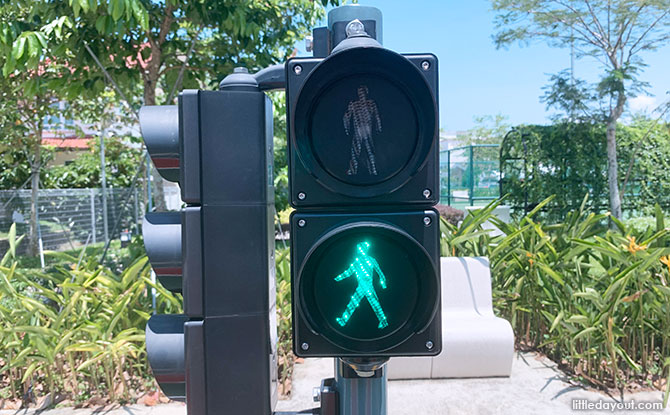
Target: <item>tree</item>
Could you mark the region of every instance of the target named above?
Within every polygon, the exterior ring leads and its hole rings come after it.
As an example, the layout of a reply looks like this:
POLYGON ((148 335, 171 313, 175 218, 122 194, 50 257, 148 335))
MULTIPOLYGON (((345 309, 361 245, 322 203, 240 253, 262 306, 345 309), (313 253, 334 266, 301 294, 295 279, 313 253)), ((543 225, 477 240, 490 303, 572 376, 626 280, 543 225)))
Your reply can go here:
POLYGON ((598 96, 607 100, 605 121, 606 129, 609 197, 611 213, 617 218, 621 217, 622 198, 619 187, 616 136, 617 122, 625 110, 627 98, 633 96, 645 86, 638 78, 640 70, 644 65, 640 52, 655 50, 670 39, 670 0, 492 0, 493 10, 497 12, 496 25, 500 32, 493 36, 497 46, 502 47, 518 41, 525 42, 536 39, 546 40, 550 46, 563 47, 572 45, 576 49, 578 58, 591 57, 601 62, 605 70, 596 90, 598 96))
MULTIPOLYGON (((87 50, 100 62, 94 62, 88 54, 83 54, 79 66, 102 65, 122 90, 141 84, 144 105, 170 104, 182 86, 193 88, 213 88, 225 74, 230 73, 235 66, 245 66, 251 69, 258 69, 284 60, 293 50, 293 46, 323 15, 323 6, 312 0, 271 0, 261 1, 235 0, 226 2, 203 0, 168 0, 163 2, 132 0, 68 0, 72 13, 79 22, 77 26, 80 50, 87 50)), ((162 179, 154 174, 157 185, 157 210, 165 210, 162 194, 162 179)), ((338 0, 322 0, 323 5, 330 3, 337 4, 338 0)))
POLYGON ((33 255, 37 253, 37 202, 40 180, 40 175, 44 160, 41 143, 45 117, 55 112, 54 104, 68 93, 60 87, 65 82, 70 82, 71 69, 63 58, 67 41, 66 28, 71 25, 70 19, 65 16, 54 17, 54 13, 49 13, 45 8, 32 5, 23 1, 14 1, 0 4, 0 65, 2 69, 2 77, 0 81, 0 92, 5 103, 0 106, 0 119, 14 121, 0 126, 0 131, 12 140, 11 145, 16 155, 25 159, 30 165, 31 204, 29 250, 33 255))
POLYGON ((14 101, 23 129, 22 142, 31 164, 31 185, 34 197, 31 218, 31 247, 37 247, 36 201, 42 165, 41 142, 43 120, 57 101, 93 98, 111 84, 134 113, 140 102, 149 105, 172 102, 176 92, 183 87, 211 87, 235 66, 244 65, 256 69, 284 59, 297 39, 323 15, 323 6, 311 0, 271 0, 256 2, 237 0, 225 2, 202 0, 169 0, 161 2, 137 0, 16 0, 0 4, 0 65, 2 69, 3 95, 14 101))
POLYGON ((511 127, 508 121, 508 117, 501 114, 494 115, 474 116, 474 126, 463 134, 457 136, 458 141, 461 146, 477 144, 500 144, 511 127))

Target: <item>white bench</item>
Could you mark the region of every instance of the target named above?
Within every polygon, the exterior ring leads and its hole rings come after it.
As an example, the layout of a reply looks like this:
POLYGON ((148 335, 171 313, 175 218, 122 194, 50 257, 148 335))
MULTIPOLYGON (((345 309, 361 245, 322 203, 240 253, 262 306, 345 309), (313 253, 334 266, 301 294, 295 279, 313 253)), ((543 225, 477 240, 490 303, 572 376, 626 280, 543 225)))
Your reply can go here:
POLYGON ((387 364, 387 374, 389 379, 408 379, 510 376, 514 349, 514 335, 509 322, 493 314, 490 270, 488 259, 483 257, 447 257, 441 259, 442 331, 442 353, 434 357, 393 357, 387 364))

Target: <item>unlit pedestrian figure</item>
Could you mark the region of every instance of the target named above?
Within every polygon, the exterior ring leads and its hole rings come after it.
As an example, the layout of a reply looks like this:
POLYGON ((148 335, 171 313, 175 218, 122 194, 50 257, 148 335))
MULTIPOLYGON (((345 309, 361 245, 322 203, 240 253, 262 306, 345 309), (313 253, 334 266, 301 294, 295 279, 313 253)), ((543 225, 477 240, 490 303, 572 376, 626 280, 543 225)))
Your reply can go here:
POLYGON ((377 175, 377 171, 375 159, 375 150, 372 136, 374 127, 377 133, 382 133, 382 128, 381 121, 375 101, 368 98, 368 86, 360 85, 357 90, 358 100, 350 102, 343 118, 345 132, 347 136, 352 135, 351 153, 351 157, 348 168, 346 172, 347 175, 356 175, 358 172, 359 161, 363 147, 366 153, 365 164, 370 175, 377 175), (353 128, 349 127, 351 123, 353 128))
POLYGON ((333 279, 338 282, 355 274, 358 283, 357 287, 341 317, 336 318, 337 323, 343 327, 347 324, 353 313, 359 306, 362 299, 366 298, 373 310, 379 322, 378 328, 381 329, 388 326, 387 319, 379 301, 373 282, 373 276, 376 270, 379 278, 379 283, 382 289, 387 289, 385 276, 376 260, 368 254, 370 246, 369 242, 361 242, 356 245, 357 255, 347 270, 333 279))

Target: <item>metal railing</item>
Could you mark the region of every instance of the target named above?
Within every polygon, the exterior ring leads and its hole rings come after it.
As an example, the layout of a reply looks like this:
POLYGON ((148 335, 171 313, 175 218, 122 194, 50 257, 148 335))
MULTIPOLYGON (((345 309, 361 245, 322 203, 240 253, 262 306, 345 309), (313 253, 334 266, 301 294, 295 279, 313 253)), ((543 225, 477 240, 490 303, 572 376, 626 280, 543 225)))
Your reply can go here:
POLYGON ((480 144, 466 146, 440 151, 440 203, 464 207, 487 202, 500 198, 499 189, 499 183, 500 177, 498 144, 480 144))
MULTIPOLYGON (((86 245, 118 238, 121 230, 129 230, 136 231, 144 209, 140 190, 136 188, 119 188, 106 190, 106 215, 104 215, 102 189, 40 189, 38 195, 38 232, 43 249, 60 251, 74 249, 86 245), (112 235, 114 226, 119 219, 120 223, 117 234, 112 235)), ((7 233, 12 223, 17 223, 17 235, 26 234, 26 240, 30 230, 30 215, 31 190, 0 190, 0 257, 7 249, 7 233)), ((19 253, 25 253, 28 247, 27 240, 19 246, 19 253)))

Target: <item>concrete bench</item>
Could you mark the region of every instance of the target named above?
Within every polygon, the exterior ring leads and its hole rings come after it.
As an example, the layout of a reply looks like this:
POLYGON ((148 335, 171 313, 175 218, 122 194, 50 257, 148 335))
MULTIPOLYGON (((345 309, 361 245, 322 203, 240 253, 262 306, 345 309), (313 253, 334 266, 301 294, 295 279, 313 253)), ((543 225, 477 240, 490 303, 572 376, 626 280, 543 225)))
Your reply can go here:
POLYGON ((391 358, 387 365, 388 379, 414 379, 437 378, 510 376, 514 349, 514 335, 509 322, 493 315, 490 268, 488 259, 483 257, 448 257, 441 258, 442 330, 442 353, 435 357, 401 357, 391 358))

